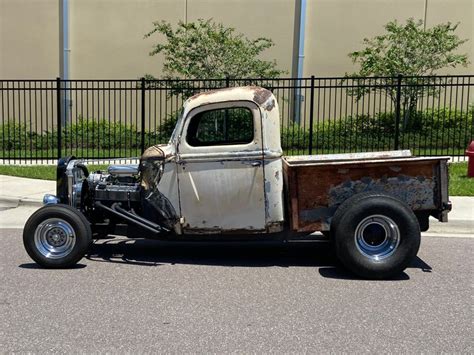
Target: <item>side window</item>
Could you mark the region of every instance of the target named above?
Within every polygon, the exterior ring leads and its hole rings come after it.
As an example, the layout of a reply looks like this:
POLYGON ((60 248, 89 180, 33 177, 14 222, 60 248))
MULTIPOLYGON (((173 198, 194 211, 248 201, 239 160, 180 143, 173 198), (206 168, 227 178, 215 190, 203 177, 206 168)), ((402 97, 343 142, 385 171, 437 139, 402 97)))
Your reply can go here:
POLYGON ((246 144, 252 142, 254 135, 253 115, 250 109, 242 107, 231 107, 229 108, 218 109, 201 112, 192 118, 188 128, 186 139, 189 145, 194 146, 229 145, 230 144, 246 144))

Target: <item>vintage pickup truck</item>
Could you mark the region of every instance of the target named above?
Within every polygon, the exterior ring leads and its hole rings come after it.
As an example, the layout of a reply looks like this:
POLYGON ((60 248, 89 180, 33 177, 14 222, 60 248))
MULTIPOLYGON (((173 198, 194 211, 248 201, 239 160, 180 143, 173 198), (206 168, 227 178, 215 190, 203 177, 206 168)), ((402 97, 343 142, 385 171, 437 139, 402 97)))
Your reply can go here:
POLYGON ((445 223, 451 206, 448 197, 447 157, 414 157, 407 151, 299 156, 283 156, 280 141, 280 119, 277 101, 271 91, 259 87, 238 87, 200 93, 187 100, 168 144, 152 146, 144 152, 138 165, 112 165, 105 171, 89 172, 84 163, 71 157, 59 160, 57 170, 57 196, 47 195, 44 199, 45 205, 31 216, 25 225, 23 237, 26 252, 42 267, 70 267, 85 255, 92 240, 108 235, 123 235, 133 238, 152 238, 170 241, 271 241, 282 242, 307 240, 322 234, 332 241, 339 259, 352 272, 366 278, 389 278, 404 270, 416 255, 420 244, 420 232, 429 229, 428 217, 432 216, 445 223))

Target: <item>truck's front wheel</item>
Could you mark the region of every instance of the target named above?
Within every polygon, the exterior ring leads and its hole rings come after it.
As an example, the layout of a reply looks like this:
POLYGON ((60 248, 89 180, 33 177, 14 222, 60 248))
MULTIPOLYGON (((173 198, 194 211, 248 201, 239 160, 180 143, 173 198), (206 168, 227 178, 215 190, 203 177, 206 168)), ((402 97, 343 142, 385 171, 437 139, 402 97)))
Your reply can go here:
POLYGON ((47 205, 36 211, 26 222, 23 234, 23 240, 25 248, 30 257, 41 266, 48 268, 63 268, 72 266, 78 262, 84 255, 91 242, 92 233, 89 223, 85 217, 75 209, 67 205, 57 204, 59 205, 47 205))
POLYGON ((403 271, 417 254, 420 244, 420 228, 415 214, 402 202, 390 196, 374 193, 363 193, 354 196, 343 203, 335 214, 332 227, 335 238, 336 253, 341 262, 349 269, 358 275, 366 278, 377 279, 390 278, 403 271))

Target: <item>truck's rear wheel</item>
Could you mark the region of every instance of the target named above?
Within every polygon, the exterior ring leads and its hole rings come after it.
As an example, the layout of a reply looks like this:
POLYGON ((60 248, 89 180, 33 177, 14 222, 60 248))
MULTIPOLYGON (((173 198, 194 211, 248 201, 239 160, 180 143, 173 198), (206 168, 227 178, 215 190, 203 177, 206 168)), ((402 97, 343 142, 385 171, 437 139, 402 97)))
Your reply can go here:
POLYGON ((393 277, 403 271, 417 254, 420 244, 420 230, 417 218, 411 210, 402 202, 390 196, 374 193, 361 193, 350 198, 340 206, 333 219, 332 228, 335 238, 336 253, 341 262, 350 270, 356 274, 365 278, 380 279, 393 277))
POLYGON ((23 234, 23 240, 26 251, 33 260, 40 265, 47 268, 63 268, 72 266, 78 262, 84 255, 90 244, 92 235, 89 223, 85 217, 79 212, 73 208, 67 205, 57 204, 59 205, 47 205, 36 211, 26 222, 23 234))

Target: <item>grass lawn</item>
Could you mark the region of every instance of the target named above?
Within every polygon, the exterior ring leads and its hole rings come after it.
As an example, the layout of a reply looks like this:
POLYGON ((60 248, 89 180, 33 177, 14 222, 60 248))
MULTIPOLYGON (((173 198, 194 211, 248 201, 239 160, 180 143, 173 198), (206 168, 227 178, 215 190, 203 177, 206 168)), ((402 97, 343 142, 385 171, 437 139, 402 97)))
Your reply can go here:
MULTIPOLYGON (((63 148, 61 156, 67 156, 71 155, 85 159, 115 158, 130 157, 139 157, 142 153, 139 148, 119 149, 104 149, 94 148, 96 149, 88 148, 89 149, 76 148, 72 149, 68 148, 63 148)), ((52 148, 53 149, 19 150, 0 150, 0 158, 12 159, 16 158, 21 159, 57 159, 58 154, 57 150, 52 148)))
POLYGON ((461 162, 459 163, 454 163, 449 165, 449 195, 456 196, 474 196, 474 178, 467 178, 467 162, 461 162))
MULTIPOLYGON (((22 177, 35 179, 50 180, 56 180, 56 165, 34 165, 30 166, 8 165, 0 165, 0 175, 5 175, 22 177)), ((106 169, 108 165, 87 165, 89 171, 104 170, 106 169)))
MULTIPOLYGON (((467 162, 462 162, 460 163, 454 163, 449 165, 449 195, 454 196, 474 196, 474 178, 467 178, 467 162)), ((56 166, 46 165, 23 166, 13 165, 0 165, 0 175, 6 175, 15 176, 38 179, 51 180, 56 180, 56 166)), ((88 165, 88 171, 105 170, 108 165, 88 165)))

